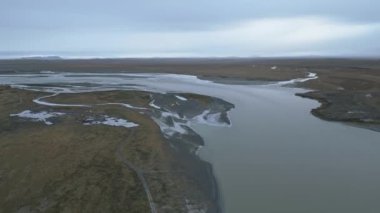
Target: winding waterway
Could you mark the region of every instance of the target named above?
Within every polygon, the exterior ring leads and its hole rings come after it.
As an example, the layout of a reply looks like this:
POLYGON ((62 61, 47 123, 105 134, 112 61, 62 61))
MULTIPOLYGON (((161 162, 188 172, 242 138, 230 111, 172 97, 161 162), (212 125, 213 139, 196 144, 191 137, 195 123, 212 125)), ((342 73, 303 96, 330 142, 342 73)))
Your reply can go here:
POLYGON ((303 90, 284 86, 298 81, 311 80, 317 77, 310 74, 303 79, 280 83, 234 85, 220 84, 205 80, 201 80, 194 76, 166 74, 74 73, 34 73, 28 74, 0 75, 0 83, 19 88, 56 93, 86 92, 110 90, 143 90, 159 92, 179 92, 194 93, 217 97, 234 104, 235 108, 228 114, 233 125, 225 126, 213 126, 195 123, 191 126, 205 139, 205 145, 199 152, 201 157, 211 163, 219 185, 224 212, 239 213, 312 213, 361 212, 366 213, 379 212, 380 208, 380 144, 380 133, 333 122, 323 121, 311 115, 310 110, 320 105, 315 101, 298 97, 294 94, 303 90))

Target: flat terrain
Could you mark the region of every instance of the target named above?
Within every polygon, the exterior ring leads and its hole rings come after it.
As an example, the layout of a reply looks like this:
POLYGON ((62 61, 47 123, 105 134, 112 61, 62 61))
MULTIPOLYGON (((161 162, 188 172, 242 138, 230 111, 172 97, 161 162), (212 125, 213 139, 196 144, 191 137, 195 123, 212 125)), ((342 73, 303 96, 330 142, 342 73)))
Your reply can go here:
POLYGON ((337 121, 344 121, 379 131, 380 115, 380 59, 344 59, 322 58, 289 59, 285 58, 252 58, 214 58, 192 59, 157 59, 123 59, 61 60, 0 60, 0 73, 26 72, 46 70, 56 71, 83 72, 151 72, 166 73, 189 74, 221 82, 227 82, 243 80, 255 80, 278 81, 304 77, 309 72, 317 73, 319 79, 298 84, 301 87, 311 89, 316 91, 299 95, 305 97, 315 99, 322 103, 321 107, 312 111, 314 115, 326 120, 337 121))
MULTIPOLYGON (((22 90, 0 86, 0 212, 77 212, 117 212, 150 212, 149 200, 141 176, 146 180, 158 212, 184 212, 186 208, 199 209, 206 206, 213 211, 217 211, 217 205, 210 194, 210 165, 189 154, 187 145, 183 147, 175 145, 184 138, 169 142, 163 136, 158 125, 146 114, 117 105, 96 105, 109 102, 128 103, 136 106, 149 108, 152 93, 132 91, 116 91, 73 94, 61 94, 48 100, 57 103, 92 104, 97 106, 89 108, 65 107, 54 107, 54 111, 64 113, 64 116, 53 119, 54 125, 48 126, 42 122, 30 122, 8 115, 26 110, 39 111, 52 111, 51 107, 34 104, 32 100, 47 94, 22 90), (104 115, 119 117, 140 125, 135 128, 114 127, 102 125, 82 125, 86 118, 104 115), (186 150, 181 152, 175 152, 173 148, 186 150)), ((313 115, 327 120, 344 122, 380 132, 380 60, 348 59, 232 59, 125 59, 69 60, 0 60, 0 74, 23 73, 45 71, 70 72, 143 72, 189 74, 219 82, 234 83, 244 80, 281 81, 304 77, 310 72, 318 74, 318 79, 294 85, 312 90, 299 96, 315 99, 322 103, 321 107, 312 110, 313 115)), ((210 97, 187 94, 185 98, 192 99, 202 106, 210 103, 210 97)), ((164 102, 172 99, 155 95, 164 102)), ((168 102, 166 108, 172 106, 168 102)))
MULTIPOLYGON (((145 182, 158 212, 185 212, 189 205, 196 209, 205 206, 212 210, 216 204, 208 198, 209 165, 187 152, 175 152, 163 136, 159 128, 148 115, 117 105, 94 105, 111 102, 125 102, 144 107, 149 107, 151 94, 137 91, 122 91, 100 92, 62 95, 48 100, 63 103, 94 104, 92 108, 66 107, 49 107, 35 104, 32 100, 47 94, 10 88, 1 86, 0 94, 0 212, 151 212, 147 192, 143 187, 145 182), (87 117, 98 117, 106 115, 124 119, 137 123, 138 127, 129 128, 100 125, 83 125, 87 117), (34 122, 25 118, 11 117, 10 114, 18 113, 25 110, 55 112, 65 113, 65 115, 52 119, 52 125, 47 125, 43 122, 34 122)), ((208 97, 188 96, 195 101, 204 102, 208 97)))

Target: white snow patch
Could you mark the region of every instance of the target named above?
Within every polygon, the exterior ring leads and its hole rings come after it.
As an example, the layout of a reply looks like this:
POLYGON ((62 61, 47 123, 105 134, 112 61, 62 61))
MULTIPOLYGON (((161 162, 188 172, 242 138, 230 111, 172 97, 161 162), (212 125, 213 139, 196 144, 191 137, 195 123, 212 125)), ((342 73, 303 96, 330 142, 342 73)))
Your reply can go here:
POLYGON ((116 118, 115 117, 103 116, 105 117, 101 120, 94 120, 93 118, 89 118, 84 124, 85 125, 96 125, 101 124, 105 125, 123 127, 130 128, 139 126, 139 125, 133 122, 130 122, 124 119, 116 118))
POLYGON ((175 95, 176 98, 182 101, 187 101, 188 99, 182 96, 175 95))
POLYGON ((162 111, 161 114, 161 116, 165 118, 170 117, 168 116, 174 117, 178 119, 181 119, 179 115, 176 113, 162 111))
POLYGON ((43 70, 39 72, 42 74, 54 74, 55 72, 48 70, 43 70))
POLYGON ((203 149, 203 146, 201 145, 199 145, 194 152, 195 155, 199 155, 199 153, 202 147, 203 149))
POLYGON ((272 66, 271 68, 272 70, 276 70, 277 68, 277 66, 272 66))
POLYGON ((157 109, 161 109, 162 108, 154 104, 154 100, 150 102, 149 105, 150 106, 157 109))
POLYGON ((349 111, 346 113, 351 114, 363 114, 366 112, 362 111, 349 111))
POLYGON ((210 110, 206 110, 200 114, 193 117, 187 118, 188 117, 182 118, 176 113, 170 112, 161 112, 161 117, 159 118, 152 117, 155 122, 157 123, 165 137, 170 137, 177 133, 182 134, 187 134, 188 132, 187 127, 189 129, 192 124, 202 124, 210 126, 223 127, 230 127, 231 125, 220 121, 221 113, 210 113, 210 110), (165 122, 168 117, 173 118, 173 125, 170 125, 165 122))
POLYGON ((281 81, 275 84, 280 85, 285 85, 297 83, 301 83, 311 80, 317 79, 318 77, 316 73, 308 73, 307 77, 305 78, 300 78, 294 79, 287 81, 281 81))
POLYGON ((182 124, 177 122, 174 122, 173 126, 170 126, 165 123, 159 119, 155 118, 152 119, 157 123, 160 128, 161 132, 163 133, 166 138, 167 136, 167 138, 172 136, 176 133, 182 134, 186 134, 187 132, 187 130, 182 126, 186 126, 186 124, 182 124))
POLYGON ((33 112, 30 110, 26 110, 17 114, 12 114, 9 116, 16 116, 18 117, 31 119, 33 121, 41 121, 45 123, 47 125, 52 125, 53 123, 47 120, 47 119, 64 115, 66 113, 54 112, 48 112, 44 111, 38 112, 33 112))
POLYGON ((210 110, 205 110, 203 113, 194 117, 190 120, 191 122, 199 124, 203 124, 211 126, 226 127, 232 126, 231 125, 220 121, 221 113, 210 113, 210 110))
POLYGON ((153 118, 155 121, 159 126, 162 132, 167 136, 172 136, 176 133, 183 134, 185 134, 189 132, 182 126, 188 126, 188 122, 186 121, 180 122, 182 121, 177 121, 173 119, 173 126, 169 125, 164 122, 166 119, 166 118, 170 117, 178 119, 181 119, 178 114, 170 112, 161 112, 161 116, 160 119, 156 118, 153 118))
POLYGON ((205 213, 207 212, 207 208, 203 205, 194 203, 189 200, 190 199, 185 199, 187 213, 205 213))
POLYGON ((59 95, 61 93, 55 93, 55 94, 44 96, 38 98, 33 100, 33 102, 41 105, 49 106, 53 106, 68 107, 89 107, 88 105, 74 104, 62 104, 52 103, 40 100, 42 99, 51 97, 59 95))
POLYGON ((98 106, 111 105, 119 105, 123 106, 127 108, 134 109, 146 110, 148 108, 140 107, 136 107, 129 104, 123 103, 106 103, 102 104, 97 104, 98 106))

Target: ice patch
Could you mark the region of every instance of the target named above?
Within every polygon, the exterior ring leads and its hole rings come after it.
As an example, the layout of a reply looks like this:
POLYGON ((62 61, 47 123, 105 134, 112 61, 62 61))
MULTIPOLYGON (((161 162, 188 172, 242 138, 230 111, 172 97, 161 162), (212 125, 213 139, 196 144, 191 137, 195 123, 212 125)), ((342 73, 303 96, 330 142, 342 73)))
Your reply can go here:
POLYGON ((154 104, 154 100, 150 102, 149 105, 150 106, 157 109, 161 109, 162 108, 154 104))
POLYGON ((176 98, 182 101, 187 101, 188 99, 182 96, 175 95, 176 98))
POLYGON ((275 84, 280 85, 285 85, 297 83, 301 83, 311 80, 317 79, 318 77, 316 73, 308 73, 307 77, 305 78, 300 78, 294 79, 287 81, 281 81, 275 84))
POLYGON ((362 111, 349 111, 346 113, 351 114, 363 114, 367 112, 362 111))
POLYGON ((375 122, 377 121, 374 119, 360 119, 361 121, 370 123, 375 122))
POLYGON ((208 208, 203 205, 191 202, 189 199, 185 199, 185 204, 186 202, 185 206, 186 206, 187 213, 206 213, 208 208))
POLYGON ((337 89, 342 91, 345 90, 343 87, 338 87, 337 89))
POLYGON ((55 94, 44 96, 38 98, 33 100, 33 102, 41 105, 49 106, 53 106, 68 107, 89 107, 88 105, 74 104, 60 104, 52 103, 40 100, 42 99, 56 96, 60 94, 61 93, 55 93, 55 94))
POLYGON ((176 113, 162 111, 161 114, 162 117, 166 118, 171 116, 172 117, 179 119, 181 119, 179 115, 176 113))
POLYGON ((55 72, 48 70, 44 70, 39 72, 42 74, 54 74, 55 72))
POLYGON ((160 118, 152 117, 155 122, 157 123, 160 128, 161 132, 163 133, 165 137, 170 137, 177 133, 182 134, 187 134, 188 132, 186 128, 184 128, 184 126, 188 126, 188 122, 184 120, 180 120, 180 118, 177 114, 169 112, 161 112, 161 114, 160 118), (173 123, 172 125, 171 125, 166 122, 165 121, 169 118, 171 118, 173 123))
POLYGON ((232 125, 225 122, 221 122, 221 118, 222 114, 220 112, 218 113, 210 113, 210 110, 205 110, 203 113, 194 117, 190 120, 192 123, 203 124, 211 126, 224 127, 228 127, 232 125))
POLYGON ((111 105, 119 105, 123 106, 127 108, 134 109, 146 110, 148 108, 140 107, 136 107, 129 104, 123 103, 107 103, 103 104, 97 104, 98 106, 111 105))
POLYGON ((155 118, 152 119, 157 123, 160 128, 161 131, 166 138, 172 137, 173 135, 177 133, 180 134, 184 134, 188 133, 186 129, 184 127, 183 129, 183 124, 180 124, 176 122, 173 123, 173 126, 171 126, 165 123, 159 119, 155 118))
MULTIPOLYGON (((36 89, 33 90, 37 91, 41 91, 51 93, 74 93, 73 89, 64 87, 43 87, 36 90, 36 89)), ((80 88, 77 86, 73 86, 73 88, 80 88)))
POLYGON ((195 155, 199 155, 199 153, 201 149, 203 146, 199 145, 194 152, 195 155))
POLYGON ((152 119, 157 123, 165 137, 168 138, 173 136, 177 133, 178 134, 188 134, 192 124, 202 124, 210 126, 223 127, 230 127, 231 124, 222 121, 221 116, 222 118, 222 112, 215 113, 211 113, 210 110, 204 110, 201 114, 191 117, 186 117, 182 118, 176 113, 164 111, 165 112, 160 112, 160 117, 152 116, 152 119), (169 122, 168 119, 172 119, 169 122))
POLYGON ((116 118, 114 117, 104 116, 102 120, 95 120, 94 118, 90 118, 86 120, 87 121, 82 124, 87 125, 97 125, 101 124, 111 126, 123 127, 130 128, 139 126, 139 125, 133 122, 130 122, 124 119, 116 118))
POLYGON ((47 120, 47 119, 64 115, 66 113, 54 112, 48 112, 44 111, 38 112, 33 112, 30 110, 26 110, 17 114, 13 114, 9 115, 12 117, 16 116, 18 117, 31 119, 33 121, 41 121, 45 123, 47 125, 52 125, 53 123, 47 120))

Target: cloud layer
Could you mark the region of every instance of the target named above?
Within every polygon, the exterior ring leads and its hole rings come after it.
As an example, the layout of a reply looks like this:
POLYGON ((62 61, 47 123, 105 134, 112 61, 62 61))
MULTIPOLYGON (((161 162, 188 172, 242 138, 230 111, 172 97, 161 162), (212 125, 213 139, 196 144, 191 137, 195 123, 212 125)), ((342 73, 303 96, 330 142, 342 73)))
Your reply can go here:
POLYGON ((53 54, 63 54, 69 56, 215 56, 286 56, 305 55, 380 56, 380 15, 374 8, 380 4, 373 0, 356 1, 352 0, 323 0, 312 2, 297 0, 237 0, 203 1, 199 0, 189 1, 151 1, 133 2, 117 0, 108 3, 98 0, 89 1, 85 0, 79 2, 71 0, 59 3, 45 0, 28 1, 24 0, 4 0, 0 9, 0 52, 23 52, 53 54))

